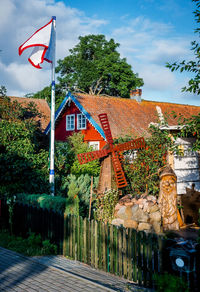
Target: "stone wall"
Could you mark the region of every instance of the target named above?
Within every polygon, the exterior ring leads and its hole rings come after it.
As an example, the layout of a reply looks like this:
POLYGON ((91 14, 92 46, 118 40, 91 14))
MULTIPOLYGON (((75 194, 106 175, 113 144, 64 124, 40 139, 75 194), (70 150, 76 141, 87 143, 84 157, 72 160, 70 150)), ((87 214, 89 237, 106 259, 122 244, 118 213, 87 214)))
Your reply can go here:
POLYGON ((156 197, 150 195, 142 197, 138 199, 130 197, 132 195, 126 195, 125 197, 121 198, 115 208, 114 217, 111 223, 118 226, 122 225, 127 228, 133 228, 139 231, 145 230, 148 231, 153 231, 157 233, 161 233, 161 215, 156 197))

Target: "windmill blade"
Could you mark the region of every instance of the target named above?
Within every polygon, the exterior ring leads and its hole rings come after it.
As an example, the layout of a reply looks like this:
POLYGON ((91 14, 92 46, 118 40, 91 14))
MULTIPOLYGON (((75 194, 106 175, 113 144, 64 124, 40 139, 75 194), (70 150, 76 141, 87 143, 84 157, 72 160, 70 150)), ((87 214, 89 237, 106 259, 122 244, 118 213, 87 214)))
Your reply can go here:
POLYGON ((102 113, 104 114, 99 114, 98 116, 100 120, 101 124, 102 127, 106 137, 107 142, 111 145, 113 145, 113 140, 111 132, 109 123, 108 118, 106 113, 102 113))
POLYGON ((127 151, 133 149, 140 149, 145 147, 145 141, 143 137, 136 139, 117 145, 114 147, 114 151, 127 151))
POLYGON ((122 188, 126 186, 127 186, 127 182, 125 176, 125 175, 120 162, 119 159, 117 152, 114 152, 113 150, 112 155, 113 167, 114 169, 115 177, 117 184, 118 188, 122 188))
POLYGON ((110 151, 106 149, 101 149, 103 150, 100 150, 89 152, 78 154, 77 153, 78 159, 80 164, 84 164, 88 162, 92 161, 96 159, 100 159, 99 158, 107 156, 110 151))

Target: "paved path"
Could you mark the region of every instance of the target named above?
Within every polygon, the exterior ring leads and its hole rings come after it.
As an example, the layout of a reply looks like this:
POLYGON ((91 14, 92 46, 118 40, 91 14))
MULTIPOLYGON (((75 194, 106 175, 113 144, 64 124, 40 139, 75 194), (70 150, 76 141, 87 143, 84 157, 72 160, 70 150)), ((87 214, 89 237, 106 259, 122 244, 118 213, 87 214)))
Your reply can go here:
POLYGON ((0 247, 0 291, 2 291, 37 292, 78 292, 82 291, 86 292, 115 291, 148 291, 130 282, 115 276, 94 269, 84 264, 74 261, 69 260, 61 256, 39 257, 29 258, 9 250, 0 247))

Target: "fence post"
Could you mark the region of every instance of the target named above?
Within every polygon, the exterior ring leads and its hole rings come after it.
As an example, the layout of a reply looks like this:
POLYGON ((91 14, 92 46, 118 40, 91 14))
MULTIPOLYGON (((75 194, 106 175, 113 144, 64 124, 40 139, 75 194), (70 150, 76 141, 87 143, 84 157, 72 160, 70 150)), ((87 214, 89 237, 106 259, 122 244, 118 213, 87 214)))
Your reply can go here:
POLYGON ((119 263, 119 276, 122 276, 123 274, 123 229, 121 226, 118 230, 119 235, 118 238, 118 249, 119 255, 118 259, 119 263))
POLYGON ((106 266, 107 259, 106 255, 107 251, 107 233, 106 231, 107 227, 107 223, 103 223, 102 221, 102 256, 103 266, 103 270, 106 271, 107 264, 106 266))
POLYGON ((92 220, 91 223, 91 233, 90 231, 91 236, 90 241, 91 239, 91 266, 94 267, 95 265, 95 242, 94 238, 95 234, 94 224, 94 220, 92 220))
POLYGON ((137 250, 137 246, 136 241, 137 232, 138 231, 134 230, 132 232, 131 243, 132 249, 132 253, 133 263, 132 261, 133 269, 133 281, 136 282, 137 282, 137 253, 136 255, 137 250))
POLYGON ((142 283, 142 265, 141 250, 141 232, 140 230, 137 234, 137 252, 138 260, 137 264, 138 270, 138 276, 137 274, 138 280, 138 284, 141 285, 142 283))
POLYGON ((114 266, 114 272, 117 276, 118 272, 118 229, 115 225, 114 228, 114 264, 113 262, 114 266))
POLYGON ((127 229, 123 228, 123 274, 124 278, 127 278, 127 237, 126 230, 127 229))
POLYGON ((84 218, 83 223, 83 262, 86 263, 87 263, 87 223, 86 218, 84 218))
POLYGON ((64 212, 64 223, 63 238, 63 255, 66 256, 66 252, 67 240, 67 231, 66 233, 67 225, 67 216, 64 212))
POLYGON ((128 256, 127 254, 128 262, 128 279, 132 281, 133 280, 132 271, 132 260, 131 245, 132 233, 132 229, 129 228, 128 231, 128 243, 127 241, 128 248, 128 252, 127 250, 128 256))
POLYGON ((98 258, 99 260, 98 256, 99 258, 98 251, 98 224, 96 220, 95 221, 95 239, 94 237, 95 245, 95 268, 98 268, 98 258))
POLYGON ((147 266, 147 251, 148 241, 148 237, 144 231, 143 233, 143 274, 144 286, 148 285, 147 284, 147 275, 148 271, 147 266))
POLYGON ((110 272, 113 273, 114 273, 113 262, 114 264, 114 247, 113 232, 113 225, 110 225, 110 272))

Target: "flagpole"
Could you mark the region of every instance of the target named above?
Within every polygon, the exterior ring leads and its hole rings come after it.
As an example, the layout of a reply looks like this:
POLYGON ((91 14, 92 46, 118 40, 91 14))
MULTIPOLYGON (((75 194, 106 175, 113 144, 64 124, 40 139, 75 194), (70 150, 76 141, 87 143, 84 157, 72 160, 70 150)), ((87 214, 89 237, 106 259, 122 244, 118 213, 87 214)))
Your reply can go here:
MULTIPOLYGON (((55 179, 54 162, 55 142, 55 45, 56 41, 54 41, 53 56, 52 63, 52 74, 51 93, 51 123, 50 142, 50 168, 49 179, 51 190, 51 195, 54 196, 55 194, 55 179)), ((52 21, 53 28, 54 40, 56 39, 56 16, 52 16, 53 22, 52 21)))

